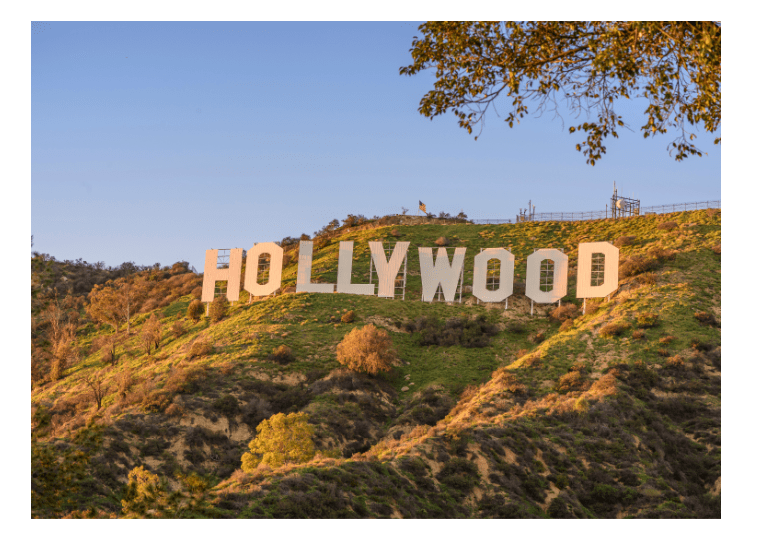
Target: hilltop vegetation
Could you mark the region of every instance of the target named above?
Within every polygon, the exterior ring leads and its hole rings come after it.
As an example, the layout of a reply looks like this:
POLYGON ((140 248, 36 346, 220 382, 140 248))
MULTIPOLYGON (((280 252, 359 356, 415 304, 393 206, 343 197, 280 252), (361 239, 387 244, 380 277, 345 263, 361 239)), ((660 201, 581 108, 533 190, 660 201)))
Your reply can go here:
POLYGON ((405 300, 338 294, 295 294, 298 242, 286 243, 282 287, 275 296, 250 300, 247 292, 223 310, 219 321, 186 315, 201 289, 201 278, 183 265, 139 270, 113 278, 113 287, 140 286, 140 305, 128 323, 99 321, 91 303, 107 280, 65 295, 36 280, 33 257, 33 290, 47 297, 32 308, 32 516, 245 517, 720 517, 720 234, 719 209, 607 221, 529 223, 514 225, 385 225, 332 228, 315 237, 313 282, 336 282, 339 240, 355 241, 353 283, 370 282, 369 240, 409 241, 405 300), (422 303, 417 246, 431 246, 442 237, 451 246, 468 246, 462 304, 422 303), (281 413, 307 419, 316 455, 310 461, 276 466, 261 462, 251 443, 261 423, 281 413), (585 313, 575 295, 577 244, 604 240, 615 242, 621 253, 620 288, 607 300, 589 300, 585 313), (568 295, 559 304, 531 306, 524 293, 527 254, 544 247, 562 248, 569 256, 568 295), (516 259, 514 294, 505 304, 483 304, 470 297, 474 255, 483 247, 511 247, 516 259), (369 325, 385 332, 383 359, 393 367, 374 375, 339 364, 337 348, 346 335, 369 325))

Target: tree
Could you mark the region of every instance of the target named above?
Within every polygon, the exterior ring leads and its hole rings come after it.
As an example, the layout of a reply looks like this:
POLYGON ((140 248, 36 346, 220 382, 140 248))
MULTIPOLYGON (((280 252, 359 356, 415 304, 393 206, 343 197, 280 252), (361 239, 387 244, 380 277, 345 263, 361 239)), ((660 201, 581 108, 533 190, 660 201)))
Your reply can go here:
POLYGON ((101 407, 103 398, 108 392, 108 386, 105 380, 102 372, 96 372, 83 377, 83 380, 90 390, 98 411, 101 407))
POLYGON ((717 132, 721 118, 721 23, 712 21, 688 22, 603 21, 549 22, 429 22, 418 27, 424 37, 412 41, 412 65, 400 68, 400 74, 413 75, 426 69, 435 69, 436 82, 421 100, 419 112, 431 118, 451 110, 459 119, 459 126, 472 133, 475 123, 483 126, 488 108, 503 93, 512 100, 513 107, 505 121, 512 129, 528 112, 527 101, 539 103, 536 112, 545 113, 551 102, 557 115, 557 98, 563 98, 572 115, 596 113, 596 119, 569 128, 569 132, 584 131, 588 137, 576 146, 592 166, 605 153, 604 138, 618 136, 617 129, 626 125, 615 111, 614 101, 619 98, 647 97, 651 103, 645 112, 648 121, 641 128, 644 137, 665 134, 669 128, 678 128, 680 133, 667 148, 677 161, 702 153, 691 141, 698 136, 687 132, 685 125, 702 123, 707 132, 717 132))
POLYGON ((308 423, 308 414, 300 412, 287 414, 279 413, 261 422, 256 428, 257 436, 249 444, 250 451, 242 454, 242 470, 247 471, 252 471, 262 462, 272 467, 278 467, 288 463, 299 463, 309 461, 315 454, 315 448, 312 438, 315 428, 308 423), (260 461, 256 455, 262 455, 260 461))
POLYGON ((142 303, 146 298, 146 288, 142 281, 130 281, 129 280, 108 281, 103 285, 95 285, 89 294, 89 304, 86 308, 89 315, 97 321, 111 325, 117 332, 121 323, 127 323, 127 334, 130 334, 130 325, 131 315, 136 313, 140 308, 142 303))
POLYGON ((147 354, 150 355, 152 348, 159 349, 162 336, 162 327, 160 321, 153 312, 145 323, 141 335, 141 339, 143 347, 147 354))
POLYGON ((397 356, 388 334, 385 330, 376 328, 371 323, 361 328, 356 328, 346 335, 337 347, 336 355, 339 362, 352 370, 372 374, 389 371, 397 356))

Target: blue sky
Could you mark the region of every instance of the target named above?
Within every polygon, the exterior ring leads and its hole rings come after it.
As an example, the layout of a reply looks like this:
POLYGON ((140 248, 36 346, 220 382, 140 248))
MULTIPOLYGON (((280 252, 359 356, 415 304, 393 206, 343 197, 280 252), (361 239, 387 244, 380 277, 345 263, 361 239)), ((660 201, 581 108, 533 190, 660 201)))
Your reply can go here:
POLYGON ((463 211, 471 218, 510 218, 532 198, 539 213, 604 209, 615 179, 620 189, 641 199, 643 205, 721 199, 721 150, 709 135, 697 131, 708 156, 677 163, 665 151, 672 135, 644 140, 639 132, 645 103, 627 102, 623 114, 636 131, 607 141, 607 155, 592 168, 573 146, 583 138, 565 130, 575 119, 553 120, 550 113, 538 118, 529 117, 511 130, 503 122, 503 101, 496 106, 502 117, 491 116, 477 142, 458 126, 452 113, 430 120, 417 113, 419 101, 434 81, 431 75, 399 76, 398 69, 410 62, 409 48, 418 28, 416 23, 81 23, 53 22, 33 27, 31 46, 32 136, 31 190, 34 249, 63 259, 148 264, 186 260, 201 270, 206 248, 250 247, 252 243, 311 233, 334 218, 343 219, 349 212, 374 216, 400 212, 403 205, 414 214, 421 199, 433 213, 463 211))

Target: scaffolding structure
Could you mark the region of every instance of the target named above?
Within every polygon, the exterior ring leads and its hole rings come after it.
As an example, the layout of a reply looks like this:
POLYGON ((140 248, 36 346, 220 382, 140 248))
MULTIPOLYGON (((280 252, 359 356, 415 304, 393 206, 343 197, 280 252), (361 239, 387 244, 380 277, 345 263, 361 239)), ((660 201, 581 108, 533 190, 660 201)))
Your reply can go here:
MULTIPOLYGON (((402 300, 405 300, 407 266, 408 260, 408 254, 404 254, 404 258, 395 278, 394 285, 394 296, 390 299, 397 299, 400 295, 402 300)), ((379 290, 379 279, 374 266, 374 262, 372 254, 370 258, 369 277, 369 283, 374 284, 374 294, 378 296, 379 290)), ((387 260, 389 261, 397 243, 395 242, 385 241, 381 243, 387 260)))
POLYGON ((611 202, 611 218, 614 219, 640 215, 641 211, 640 206, 640 200, 627 197, 618 196, 618 191, 615 183, 614 182, 613 194, 610 200, 611 202))

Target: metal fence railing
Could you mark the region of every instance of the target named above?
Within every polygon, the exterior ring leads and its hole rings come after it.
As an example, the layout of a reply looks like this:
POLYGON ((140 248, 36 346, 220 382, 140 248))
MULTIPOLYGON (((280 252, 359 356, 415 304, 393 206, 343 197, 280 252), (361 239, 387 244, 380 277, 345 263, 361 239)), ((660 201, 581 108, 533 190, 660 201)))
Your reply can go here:
MULTIPOLYGON (((610 218, 607 209, 599 211, 560 213, 536 213, 521 220, 511 219, 483 219, 469 220, 474 224, 507 224, 528 222, 551 221, 577 221, 610 218)), ((672 204, 656 206, 641 207, 641 214, 660 214, 710 208, 721 208, 721 200, 716 201, 704 201, 672 204)))

